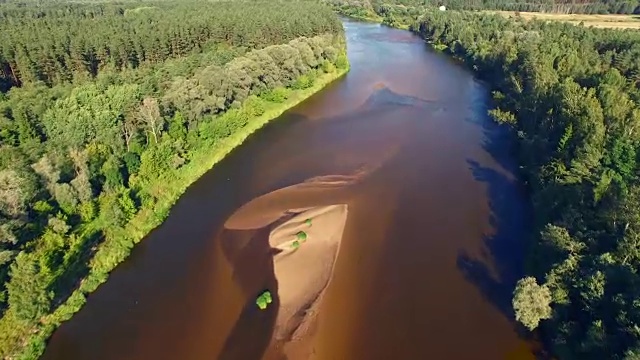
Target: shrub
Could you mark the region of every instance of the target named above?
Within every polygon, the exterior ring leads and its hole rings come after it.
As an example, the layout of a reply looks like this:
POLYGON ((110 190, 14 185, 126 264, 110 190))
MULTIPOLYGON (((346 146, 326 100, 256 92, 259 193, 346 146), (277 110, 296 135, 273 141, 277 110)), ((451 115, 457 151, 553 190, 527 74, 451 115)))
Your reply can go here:
POLYGON ((314 85, 313 84, 314 81, 307 75, 300 75, 292 85, 291 87, 294 89, 305 89, 309 88, 314 85))
POLYGON ((263 99, 270 102, 277 103, 282 103, 287 100, 289 92, 290 91, 286 89, 281 87, 277 87, 277 88, 272 89, 262 93, 260 96, 263 99))
POLYGON ((335 71, 335 67, 334 64, 327 60, 324 60, 322 64, 322 70, 326 73, 330 73, 335 71))
POLYGON ((256 302, 257 306, 262 310, 266 309, 268 305, 272 303, 272 298, 271 293, 267 290, 265 290, 261 295, 257 297, 256 302))
POLYGON ((348 59, 346 55, 347 54, 340 54, 336 60, 336 62, 335 64, 338 69, 346 69, 348 66, 348 59))

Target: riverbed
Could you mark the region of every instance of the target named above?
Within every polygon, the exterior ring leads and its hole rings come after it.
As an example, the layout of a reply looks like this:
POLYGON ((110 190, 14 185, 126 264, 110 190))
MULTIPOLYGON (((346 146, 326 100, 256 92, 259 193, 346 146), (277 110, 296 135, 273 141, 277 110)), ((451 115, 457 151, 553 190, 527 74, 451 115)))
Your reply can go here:
POLYGON ((152 232, 91 296, 83 309, 55 332, 42 359, 317 359, 321 360, 454 359, 533 359, 531 345, 519 336, 510 307, 511 291, 521 272, 527 217, 526 195, 514 172, 516 168, 508 136, 487 117, 488 91, 472 74, 445 56, 430 49, 421 39, 409 32, 368 23, 344 21, 351 72, 262 129, 191 186, 175 206, 164 224, 152 232), (243 207, 262 196, 273 207, 305 207, 345 205, 348 214, 330 278, 321 296, 309 312, 314 312, 301 337, 278 338, 279 285, 268 242, 253 242, 255 231, 230 229, 227 221, 243 207), (275 300, 265 312, 256 308, 255 293, 261 289, 271 289, 275 300), (300 196, 284 190, 310 184, 335 183, 337 178, 346 186, 316 187, 300 196))

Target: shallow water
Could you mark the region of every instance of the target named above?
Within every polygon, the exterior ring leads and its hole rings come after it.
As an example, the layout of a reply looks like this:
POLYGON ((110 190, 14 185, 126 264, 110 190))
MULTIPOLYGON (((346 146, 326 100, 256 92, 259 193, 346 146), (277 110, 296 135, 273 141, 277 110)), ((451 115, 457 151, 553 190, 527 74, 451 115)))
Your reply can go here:
MULTIPOLYGON (((527 225, 524 193, 512 172, 515 167, 506 135, 486 118, 487 90, 470 74, 408 32, 365 23, 345 22, 351 71, 344 77, 265 127, 194 184, 178 202, 166 222, 135 248, 132 254, 90 298, 83 309, 55 332, 43 359, 268 359, 297 358, 272 342, 278 302, 277 296, 269 311, 256 311, 252 291, 259 288, 277 288, 266 244, 231 262, 222 245, 225 221, 244 204, 261 195, 317 178, 356 179, 350 186, 335 190, 316 189, 305 196, 306 206, 340 203, 349 204, 349 213, 333 277, 322 302, 313 336, 304 340, 316 359, 532 359, 530 345, 517 336, 510 309, 510 292, 521 271, 523 234, 527 225), (239 272, 246 281, 237 282, 239 272)), ((248 241, 241 231, 233 232, 238 241, 248 241)))

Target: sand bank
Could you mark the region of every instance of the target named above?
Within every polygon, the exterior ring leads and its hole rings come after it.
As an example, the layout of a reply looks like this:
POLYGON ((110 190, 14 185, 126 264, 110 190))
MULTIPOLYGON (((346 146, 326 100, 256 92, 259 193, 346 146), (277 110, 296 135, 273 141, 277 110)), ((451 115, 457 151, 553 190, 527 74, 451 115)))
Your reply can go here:
POLYGON ((280 342, 298 339, 305 335, 306 327, 299 327, 304 323, 309 321, 314 314, 314 306, 319 304, 322 293, 328 284, 332 276, 334 263, 338 253, 347 216, 347 205, 332 205, 312 208, 298 213, 275 228, 271 233, 269 239, 270 245, 279 251, 274 257, 274 270, 278 285, 278 293, 280 304, 274 335, 274 341, 280 342))
MULTIPOLYGON (((226 221, 222 244, 231 263, 235 264, 233 272, 235 281, 242 284, 249 302, 262 290, 269 290, 275 301, 264 311, 277 313, 271 338, 271 344, 264 355, 264 359, 279 359, 288 352, 285 345, 305 338, 313 333, 318 308, 321 302, 323 293, 332 278, 334 265, 338 255, 348 212, 347 204, 335 204, 341 197, 341 191, 357 182, 358 176, 325 176, 266 194, 251 201, 240 208, 226 221), (276 282, 263 288, 258 287, 258 281, 246 281, 245 267, 268 261, 271 265, 258 265, 263 271, 272 272, 276 282), (254 255, 246 256, 250 248, 255 248, 254 255)), ((292 358, 299 358, 311 352, 310 344, 305 343, 301 350, 299 345, 292 358)))

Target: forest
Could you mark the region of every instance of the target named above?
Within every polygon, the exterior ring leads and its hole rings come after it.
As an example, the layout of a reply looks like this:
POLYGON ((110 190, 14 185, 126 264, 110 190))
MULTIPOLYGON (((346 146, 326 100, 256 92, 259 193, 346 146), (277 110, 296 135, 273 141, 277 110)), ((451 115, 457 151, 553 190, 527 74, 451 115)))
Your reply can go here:
MULTIPOLYGON (((489 114, 510 130, 517 142, 517 151, 522 177, 530 193, 533 209, 533 233, 531 239, 521 239, 528 243, 526 274, 515 286, 512 302, 515 318, 526 328, 537 332, 555 359, 640 359, 640 126, 640 33, 632 30, 595 29, 567 24, 504 18, 475 12, 446 12, 384 4, 375 13, 384 23, 395 26, 407 26, 437 48, 458 59, 491 87, 494 107, 489 114)), ((340 7, 349 13, 371 16, 370 8, 342 3, 340 7)))
POLYGON ((495 108, 490 112, 494 119, 511 127, 518 142, 520 165, 531 194, 536 233, 528 253, 527 276, 515 288, 513 302, 516 318, 530 330, 540 325, 540 332, 554 354, 561 359, 640 359, 640 205, 640 131, 640 32, 594 29, 558 23, 522 22, 468 13, 446 14, 428 13, 412 29, 465 62, 492 85, 495 108))
POLYGON ((422 12, 428 9, 433 9, 443 5, 452 10, 496 10, 529 12, 603 14, 640 14, 640 1, 634 0, 599 0, 595 1, 577 0, 526 0, 522 1, 504 0, 451 0, 447 1, 441 0, 323 0, 344 15, 362 17, 370 17, 376 13, 386 12, 384 10, 393 7, 403 11, 417 11, 422 12))
POLYGON ((83 305, 87 295, 105 281, 110 271, 127 256, 135 243, 164 220, 172 204, 186 187, 248 134, 289 105, 348 70, 342 24, 330 8, 315 2, 214 2, 178 1, 63 2, 0 1, 0 113, 0 358, 37 359, 54 329, 83 305))

